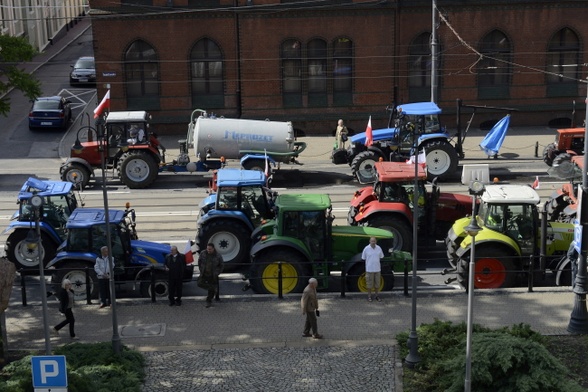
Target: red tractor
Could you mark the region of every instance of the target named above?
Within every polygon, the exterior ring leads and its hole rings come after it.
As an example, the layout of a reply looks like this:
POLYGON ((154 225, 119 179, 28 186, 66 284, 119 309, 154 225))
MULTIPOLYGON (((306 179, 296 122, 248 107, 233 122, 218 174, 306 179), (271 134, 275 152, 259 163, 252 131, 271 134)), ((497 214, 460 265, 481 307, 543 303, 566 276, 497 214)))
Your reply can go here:
MULTIPOLYGON (((394 235, 394 250, 412 251, 414 210, 413 206, 415 179, 415 165, 397 162, 378 162, 374 165, 377 177, 375 184, 370 187, 365 187, 355 192, 348 214, 348 224, 353 225, 361 225, 382 228, 391 231, 394 235)), ((427 191, 426 184, 427 175, 423 167, 419 164, 418 171, 418 230, 419 238, 425 240, 427 245, 434 245, 435 240, 444 240, 448 231, 456 220, 466 216, 472 212, 472 198, 466 195, 447 193, 441 193, 434 180, 431 192, 427 191)))
POLYGON ((556 165, 563 161, 569 160, 570 156, 583 155, 584 151, 584 144, 585 128, 566 128, 564 129, 558 129, 555 142, 549 144, 544 148, 543 155, 543 159, 546 164, 550 166, 556 165))

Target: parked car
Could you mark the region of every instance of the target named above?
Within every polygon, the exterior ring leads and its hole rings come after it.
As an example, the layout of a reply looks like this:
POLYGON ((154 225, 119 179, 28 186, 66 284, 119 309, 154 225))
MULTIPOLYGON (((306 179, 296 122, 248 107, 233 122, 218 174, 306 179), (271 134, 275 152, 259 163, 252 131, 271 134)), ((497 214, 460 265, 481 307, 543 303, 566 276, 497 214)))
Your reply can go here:
POLYGON ((80 57, 72 67, 72 71, 70 73, 70 85, 89 84, 96 84, 96 77, 95 62, 94 57, 85 56, 87 57, 80 57))
POLYGON ((29 129, 44 128, 57 128, 66 129, 72 117, 71 101, 68 100, 60 96, 53 96, 49 97, 40 97, 35 100, 29 113, 29 129))

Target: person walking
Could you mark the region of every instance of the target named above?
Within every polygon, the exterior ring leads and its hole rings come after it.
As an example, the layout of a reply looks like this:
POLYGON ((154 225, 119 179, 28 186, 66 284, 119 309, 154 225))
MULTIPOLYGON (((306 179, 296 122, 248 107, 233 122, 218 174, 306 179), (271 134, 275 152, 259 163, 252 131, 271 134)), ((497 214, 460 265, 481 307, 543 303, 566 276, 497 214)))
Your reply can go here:
POLYGON ((365 263, 365 273, 366 285, 368 292, 368 301, 372 302, 372 288, 375 292, 375 298, 379 303, 382 300, 378 297, 381 278, 381 264, 380 260, 384 257, 383 251, 379 245, 377 245, 377 241, 375 237, 371 237, 368 244, 363 250, 361 258, 365 263))
POLYGON ((182 301, 181 301, 183 285, 183 277, 186 266, 184 255, 179 253, 176 246, 171 246, 171 254, 166 255, 164 263, 166 270, 168 273, 169 306, 175 306, 173 305, 181 306, 182 301))
MULTIPOLYGON (((108 248, 107 246, 103 246, 100 250, 101 250, 101 256, 96 258, 95 264, 94 268, 97 275, 99 288, 100 308, 103 308, 110 305, 110 292, 109 281, 111 272, 108 248)), ((114 260, 112 260, 113 266, 114 264, 114 260)))
POLYGON ((218 283, 218 278, 224 267, 222 256, 216 252, 214 244, 208 242, 206 249, 199 254, 198 263, 200 274, 198 281, 198 286, 208 290, 205 307, 209 309, 212 305, 212 300, 215 296, 218 283))
POLYGON ((60 305, 59 311, 65 315, 65 320, 55 326, 53 329, 55 335, 59 335, 59 330, 65 326, 69 324, 69 331, 71 339, 77 339, 74 328, 75 328, 75 319, 73 314, 74 298, 74 293, 72 289, 72 284, 70 280, 64 279, 62 282, 62 286, 58 293, 58 297, 60 305))
POLYGON ((345 147, 345 142, 347 141, 348 137, 348 131, 342 119, 338 119, 338 124, 336 130, 336 139, 337 149, 341 150, 346 148, 345 147))
POLYGON ((302 315, 307 317, 305 323, 302 336, 305 337, 312 337, 316 339, 322 339, 324 336, 318 333, 317 313, 319 308, 317 294, 316 290, 318 283, 317 279, 313 278, 310 278, 307 285, 303 291, 303 294, 301 300, 301 305, 302 315), (310 333, 312 328, 312 336, 310 333))

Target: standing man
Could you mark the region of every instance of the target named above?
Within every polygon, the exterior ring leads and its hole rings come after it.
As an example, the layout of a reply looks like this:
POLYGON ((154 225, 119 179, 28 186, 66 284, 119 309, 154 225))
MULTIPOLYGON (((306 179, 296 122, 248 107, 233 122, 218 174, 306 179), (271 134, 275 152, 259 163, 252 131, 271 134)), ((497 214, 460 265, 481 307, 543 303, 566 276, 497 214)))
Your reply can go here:
POLYGON ((181 302, 183 283, 183 277, 185 268, 185 256, 179 253, 176 246, 171 246, 171 253, 166 256, 164 264, 166 269, 168 272, 169 306, 175 306, 173 305, 181 306, 181 302))
POLYGON ((317 293, 316 290, 318 283, 317 279, 313 278, 309 278, 309 283, 304 290, 301 300, 302 315, 307 317, 306 319, 302 336, 305 337, 312 337, 316 339, 321 339, 324 337, 318 333, 317 317, 318 305, 317 293), (312 336, 310 333, 311 328, 313 333, 312 336))
POLYGON ((382 300, 378 296, 381 278, 381 265, 380 261, 384 256, 382 249, 377 243, 376 237, 371 237, 367 246, 363 250, 361 258, 365 263, 365 271, 366 285, 368 292, 368 301, 372 302, 372 287, 375 292, 375 298, 379 303, 382 300))
POLYGON ((206 287, 208 291, 205 308, 210 308, 212 305, 212 300, 215 296, 218 283, 218 278, 223 269, 223 261, 222 256, 217 253, 213 243, 208 243, 206 249, 201 252, 198 259, 198 265, 200 273, 200 277, 198 279, 198 285, 201 287, 206 287))
MULTIPOLYGON (((96 258, 95 264, 94 268, 97 275, 99 287, 100 305, 100 309, 110 305, 110 289, 109 282, 111 271, 110 266, 111 266, 109 258, 108 247, 104 245, 101 249, 101 256, 96 258)), ((112 265, 114 265, 114 260, 112 260, 112 265)))

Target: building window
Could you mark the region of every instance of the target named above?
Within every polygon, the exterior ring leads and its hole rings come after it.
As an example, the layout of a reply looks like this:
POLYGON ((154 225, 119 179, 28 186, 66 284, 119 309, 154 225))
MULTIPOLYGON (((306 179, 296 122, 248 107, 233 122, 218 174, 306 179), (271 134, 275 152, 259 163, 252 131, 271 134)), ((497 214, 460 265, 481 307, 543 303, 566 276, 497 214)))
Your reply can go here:
POLYGON ((317 106, 328 106, 327 93, 327 43, 323 40, 315 39, 308 42, 307 55, 308 92, 308 106, 316 107, 317 106))
POLYGON ((124 65, 126 85, 127 102, 128 108, 132 110, 137 109, 146 110, 159 109, 160 105, 159 100, 159 65, 156 52, 153 47, 144 41, 140 40, 135 40, 125 52, 124 65))
POLYGON ((549 43, 547 61, 547 94, 550 97, 565 96, 578 96, 578 85, 577 80, 579 77, 580 47, 578 35, 569 28, 565 28, 558 31, 551 39, 549 43))
POLYGON ((479 62, 477 67, 478 75, 478 99, 500 99, 509 97, 509 92, 512 69, 510 64, 511 60, 512 52, 510 41, 502 31, 494 30, 488 34, 481 40, 480 51, 483 57, 479 62))
POLYGON ((349 105, 352 104, 352 86, 353 64, 352 60, 353 56, 353 44, 350 39, 342 37, 337 39, 333 42, 333 104, 339 106, 349 105))
MULTIPOLYGON (((432 64, 431 41, 431 34, 427 32, 421 34, 414 39, 410 45, 409 50, 408 66, 409 80, 409 98, 410 102, 427 101, 431 98, 431 69, 432 64)), ((440 56, 437 57, 439 61, 440 56)), ((438 50, 438 53, 442 51, 438 50)))
POLYGON ((223 56, 218 45, 207 37, 198 41, 194 46, 190 54, 192 102, 194 107, 219 108, 224 108, 223 56))
POLYGON ((282 43, 281 48, 282 85, 283 103, 285 107, 302 107, 302 77, 301 73, 302 69, 301 45, 300 41, 294 39, 290 39, 282 43))

